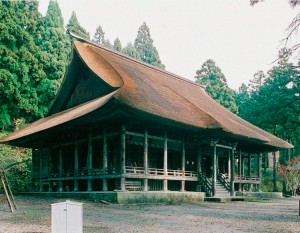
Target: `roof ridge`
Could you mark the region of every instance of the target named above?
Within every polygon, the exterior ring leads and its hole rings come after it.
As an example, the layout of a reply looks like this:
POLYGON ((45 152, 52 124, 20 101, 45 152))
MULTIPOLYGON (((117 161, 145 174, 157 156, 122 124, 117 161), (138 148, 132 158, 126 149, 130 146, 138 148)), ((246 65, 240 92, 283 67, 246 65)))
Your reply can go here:
POLYGON ((139 61, 127 55, 117 51, 103 46, 99 44, 88 39, 82 37, 75 33, 68 30, 71 36, 79 40, 80 41, 88 43, 102 49, 112 53, 119 56, 123 57, 131 61, 132 62, 140 64, 152 69, 158 72, 161 72, 168 75, 181 81, 187 82, 193 85, 198 86, 204 89, 205 89, 205 87, 199 84, 188 79, 173 73, 165 70, 163 70, 150 64, 146 63, 142 61, 139 61))

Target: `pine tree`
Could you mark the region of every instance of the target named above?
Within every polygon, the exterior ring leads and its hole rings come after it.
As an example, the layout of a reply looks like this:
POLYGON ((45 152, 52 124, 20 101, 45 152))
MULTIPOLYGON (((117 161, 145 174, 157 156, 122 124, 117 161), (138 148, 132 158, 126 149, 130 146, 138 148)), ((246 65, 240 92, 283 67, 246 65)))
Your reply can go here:
POLYGON ((51 0, 49 3, 47 12, 44 18, 44 30, 42 34, 42 41, 40 47, 44 52, 45 56, 45 60, 44 69, 48 79, 44 79, 42 85, 40 85, 40 89, 43 90, 40 100, 44 102, 51 102, 56 94, 61 83, 61 81, 65 73, 68 61, 68 57, 71 50, 71 44, 69 39, 65 33, 64 25, 64 21, 58 4, 56 0, 51 0))
POLYGON ((122 48, 121 41, 118 39, 120 38, 116 38, 114 42, 113 49, 119 52, 123 51, 122 50, 122 48))
POLYGON ((38 117, 44 116, 43 107, 39 99, 40 90, 37 88, 46 76, 43 65, 44 55, 35 42, 39 40, 39 36, 41 21, 41 17, 37 10, 38 3, 35 1, 0 1, 0 28, 1 28, 0 43, 0 124, 3 129, 13 126, 13 122, 23 118, 30 122, 38 117))
POLYGON ((93 41, 105 47, 110 49, 114 47, 113 46, 108 39, 105 39, 105 33, 100 25, 99 25, 96 30, 96 31, 94 35, 93 41))
POLYGON ((70 31, 77 34, 82 37, 88 39, 90 38, 90 36, 88 32, 80 25, 75 12, 73 11, 70 19, 67 25, 67 26, 69 30, 70 31))
POLYGON ((123 48, 122 53, 126 54, 126 55, 138 60, 142 60, 141 59, 135 48, 132 43, 129 42, 126 47, 123 48))
POLYGON ((165 69, 165 67, 161 62, 158 52, 156 48, 153 44, 153 41, 150 35, 150 30, 146 23, 144 22, 141 26, 138 31, 137 37, 135 40, 134 46, 142 61, 162 69, 165 69))
POLYGON ((100 25, 99 25, 96 30, 95 34, 94 35, 93 42, 98 43, 98 44, 103 45, 105 36, 105 33, 100 25))
POLYGON ((220 68, 216 66, 215 62, 210 59, 203 63, 203 64, 200 70, 197 70, 196 73, 195 79, 198 84, 206 86, 206 92, 215 100, 220 103, 220 104, 234 113, 237 113, 237 106, 235 102, 234 95, 234 91, 229 88, 227 84, 227 81, 225 77, 220 68))

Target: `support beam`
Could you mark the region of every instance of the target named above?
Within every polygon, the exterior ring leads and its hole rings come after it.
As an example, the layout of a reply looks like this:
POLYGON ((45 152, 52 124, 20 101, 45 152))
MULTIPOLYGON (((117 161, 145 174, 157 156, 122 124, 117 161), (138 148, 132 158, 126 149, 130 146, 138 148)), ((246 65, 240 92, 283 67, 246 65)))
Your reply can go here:
MULTIPOLYGON (((145 130, 144 135, 144 153, 143 151, 144 158, 144 173, 146 177, 148 175, 148 134, 147 130, 145 130)), ((146 178, 144 180, 144 185, 143 189, 144 191, 148 191, 148 179, 146 178)))
POLYGON ((43 170, 43 150, 41 147, 39 150, 39 192, 43 192, 43 184, 42 180, 43 170))
MULTIPOLYGON (((121 172, 122 176, 124 176, 126 170, 125 169, 125 165, 126 149, 126 129, 124 125, 123 125, 121 129, 121 172)), ((121 190, 124 191, 126 190, 125 183, 125 178, 123 177, 121 179, 121 190)))
POLYGON ((231 152, 229 149, 228 158, 228 179, 230 182, 231 178, 231 152))
POLYGON ((35 167, 36 163, 35 165, 36 157, 36 149, 33 148, 32 151, 32 159, 31 174, 31 191, 34 192, 35 192, 35 181, 33 177, 34 177, 34 171, 35 167))
POLYGON ((259 153, 258 156, 258 177, 259 181, 258 188, 258 192, 261 192, 262 174, 262 153, 259 153))
POLYGON ((202 153, 201 146, 200 144, 197 156, 197 173, 199 173, 197 174, 202 173, 202 153))
POLYGON ((212 187, 213 185, 212 190, 213 196, 217 195, 216 194, 216 190, 217 174, 217 142, 219 141, 212 141, 213 149, 213 159, 212 163, 213 161, 212 172, 212 187))
POLYGON ((231 164, 230 168, 231 166, 230 182, 230 196, 234 196, 235 194, 234 182, 235 174, 235 159, 234 155, 236 147, 236 143, 233 147, 232 145, 231 154, 230 152, 231 157, 230 162, 231 160, 231 164))
MULTIPOLYGON (((62 147, 59 147, 58 155, 59 165, 59 176, 60 178, 62 177, 63 173, 63 164, 62 151, 62 147)), ((58 192, 62 192, 63 190, 63 184, 61 179, 59 180, 58 185, 58 192)))
MULTIPOLYGON (((79 167, 78 158, 79 152, 79 148, 77 136, 76 137, 74 145, 74 170, 75 174, 78 174, 79 167)), ((75 177, 74 182, 74 191, 77 192, 79 191, 78 185, 78 181, 75 177)))
MULTIPOLYGON (((107 136, 107 132, 105 128, 104 127, 103 134, 103 161, 102 168, 104 172, 107 169, 108 165, 108 151, 107 136)), ((104 178, 102 184, 102 191, 107 191, 108 189, 107 184, 107 180, 108 179, 104 178)))
MULTIPOLYGON (((185 142, 183 138, 182 143, 182 154, 181 158, 182 156, 181 160, 182 170, 183 178, 185 175, 185 169, 186 159, 185 146, 185 142)), ((181 183, 181 190, 182 192, 185 191, 185 180, 182 180, 181 183)))
MULTIPOLYGON (((91 132, 89 132, 88 137, 88 146, 87 159, 87 163, 88 175, 89 175, 92 168, 92 155, 93 157, 92 152, 92 136, 91 132)), ((90 192, 92 191, 92 180, 88 178, 87 183, 87 191, 90 192)))
MULTIPOLYGON (((249 180, 251 181, 252 174, 251 171, 251 155, 249 152, 248 157, 248 172, 249 180)), ((248 189, 249 193, 251 190, 251 186, 252 186, 250 182, 248 185, 248 189)))
MULTIPOLYGON (((167 134, 165 132, 164 139, 164 175, 165 177, 169 174, 167 173, 168 167, 168 151, 167 140, 168 142, 167 138, 167 134)), ((163 181, 163 191, 167 191, 168 189, 168 181, 166 178, 163 181)))
POLYGON ((277 165, 276 156, 276 152, 273 152, 273 178, 274 188, 274 192, 278 192, 277 181, 277 165))
POLYGON ((238 167, 239 177, 239 185, 238 190, 241 191, 242 189, 242 178, 241 180, 242 174, 242 153, 240 149, 239 156, 239 163, 238 167))

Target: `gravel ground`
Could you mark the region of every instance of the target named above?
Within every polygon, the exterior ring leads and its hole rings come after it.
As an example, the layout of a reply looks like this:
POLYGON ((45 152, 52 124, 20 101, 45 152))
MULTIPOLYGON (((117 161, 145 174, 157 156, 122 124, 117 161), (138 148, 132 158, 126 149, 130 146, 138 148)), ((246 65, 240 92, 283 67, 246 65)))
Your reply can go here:
MULTIPOLYGON (((195 232, 273 232, 300 232, 299 197, 297 198, 279 199, 260 202, 204 203, 195 205, 191 204, 165 205, 107 205, 99 202, 87 201, 83 201, 83 214, 84 232, 103 232, 107 233, 124 232, 161 232, 165 233, 182 232, 188 233, 195 232)), ((50 204, 66 200, 58 199, 35 197, 21 196, 17 196, 16 201, 18 209, 14 213, 10 213, 7 203, 0 203, 0 233, 24 233, 51 232, 51 208, 50 204)))

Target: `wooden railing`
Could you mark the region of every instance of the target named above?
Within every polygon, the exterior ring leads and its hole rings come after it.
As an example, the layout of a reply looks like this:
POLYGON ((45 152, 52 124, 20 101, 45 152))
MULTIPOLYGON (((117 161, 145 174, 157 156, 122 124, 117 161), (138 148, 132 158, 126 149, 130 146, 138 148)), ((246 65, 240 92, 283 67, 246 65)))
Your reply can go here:
POLYGON ((83 176, 94 176, 108 174, 116 174, 120 173, 120 171, 116 169, 112 168, 101 169, 91 168, 93 169, 81 168, 83 169, 73 170, 63 171, 61 175, 60 175, 58 171, 53 171, 50 176, 53 177, 71 177, 76 176, 74 177, 83 176))
POLYGON ((240 180, 244 182, 250 182, 248 183, 255 182, 259 182, 259 177, 255 176, 251 176, 251 177, 243 175, 241 177, 237 175, 234 180, 235 182, 239 182, 240 180))
MULTIPOLYGON (((176 176, 193 177, 197 177, 197 173, 193 171, 185 171, 183 174, 182 170, 177 169, 177 170, 168 169, 167 172, 167 176, 176 176)), ((145 174, 145 171, 143 167, 138 167, 126 166, 125 169, 125 173, 128 174, 135 174, 139 175, 141 174, 145 174)), ((147 174, 156 176, 159 175, 165 175, 164 170, 165 169, 155 168, 148 168, 147 170, 147 174)))
MULTIPOLYGON (((120 171, 116 169, 112 168, 101 169, 91 168, 93 169, 81 168, 83 169, 73 170, 63 171, 61 175, 60 175, 58 171, 54 171, 51 173, 51 177, 71 177, 76 176, 74 177, 83 176, 93 176, 109 174, 120 174, 120 171)), ((167 176, 180 177, 190 177, 197 178, 197 173, 193 171, 185 171, 183 174, 182 170, 177 169, 177 170, 168 169, 167 172, 167 176)), ((145 173, 144 167, 138 167, 126 166, 125 169, 125 174, 129 174, 144 175, 145 173)), ((156 176, 165 175, 164 170, 165 169, 155 168, 148 168, 147 171, 147 175, 152 175, 156 176)))
POLYGON ((228 176, 228 175, 220 173, 218 175, 218 179, 221 183, 227 190, 228 191, 230 191, 230 182, 228 176))
POLYGON ((201 173, 198 174, 200 175, 198 175, 200 183, 204 189, 205 193, 206 191, 207 196, 213 196, 213 188, 212 181, 208 178, 207 177, 205 174, 201 173))

